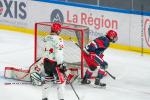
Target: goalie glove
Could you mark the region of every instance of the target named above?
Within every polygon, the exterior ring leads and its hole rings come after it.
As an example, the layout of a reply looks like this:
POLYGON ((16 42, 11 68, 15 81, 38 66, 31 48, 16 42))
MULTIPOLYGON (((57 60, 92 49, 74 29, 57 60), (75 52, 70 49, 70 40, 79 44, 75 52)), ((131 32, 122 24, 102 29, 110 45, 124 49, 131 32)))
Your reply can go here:
POLYGON ((106 69, 108 68, 108 63, 105 61, 100 64, 101 69, 107 70, 106 69))
POLYGON ((41 86, 44 82, 45 84, 45 78, 40 76, 42 75, 39 74, 39 73, 35 72, 31 73, 30 76, 32 85, 39 86, 41 86))

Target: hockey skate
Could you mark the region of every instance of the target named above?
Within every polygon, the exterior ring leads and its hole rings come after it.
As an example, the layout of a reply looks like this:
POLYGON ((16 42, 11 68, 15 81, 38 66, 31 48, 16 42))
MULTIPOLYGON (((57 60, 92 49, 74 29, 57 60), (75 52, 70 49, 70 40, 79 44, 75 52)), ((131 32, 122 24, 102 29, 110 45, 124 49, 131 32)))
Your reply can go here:
POLYGON ((41 100, 48 100, 48 98, 44 98, 41 100))
POLYGON ((95 80, 94 87, 96 88, 100 87, 101 88, 106 88, 106 84, 105 83, 101 83, 99 78, 96 78, 95 80))
POLYGON ((90 84, 92 82, 88 79, 86 78, 82 80, 81 83, 82 84, 90 84))

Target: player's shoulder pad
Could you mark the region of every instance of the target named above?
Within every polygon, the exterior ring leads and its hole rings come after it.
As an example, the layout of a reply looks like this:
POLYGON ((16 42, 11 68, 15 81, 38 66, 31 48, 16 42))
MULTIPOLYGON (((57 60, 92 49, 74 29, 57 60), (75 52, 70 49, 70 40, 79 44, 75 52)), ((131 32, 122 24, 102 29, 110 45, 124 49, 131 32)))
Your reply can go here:
POLYGON ((105 36, 101 36, 96 39, 102 40, 106 40, 107 38, 105 36))

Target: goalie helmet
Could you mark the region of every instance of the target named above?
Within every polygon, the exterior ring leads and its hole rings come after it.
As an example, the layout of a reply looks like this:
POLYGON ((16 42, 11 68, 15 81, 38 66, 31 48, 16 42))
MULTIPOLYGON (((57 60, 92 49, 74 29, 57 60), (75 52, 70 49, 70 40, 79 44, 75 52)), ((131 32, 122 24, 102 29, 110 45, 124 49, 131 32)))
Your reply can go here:
POLYGON ((59 23, 53 23, 51 27, 51 32, 57 33, 59 36, 59 34, 61 30, 61 24, 59 23))
POLYGON ((106 37, 112 42, 115 43, 118 39, 117 32, 114 31, 114 30, 110 30, 106 33, 106 37))

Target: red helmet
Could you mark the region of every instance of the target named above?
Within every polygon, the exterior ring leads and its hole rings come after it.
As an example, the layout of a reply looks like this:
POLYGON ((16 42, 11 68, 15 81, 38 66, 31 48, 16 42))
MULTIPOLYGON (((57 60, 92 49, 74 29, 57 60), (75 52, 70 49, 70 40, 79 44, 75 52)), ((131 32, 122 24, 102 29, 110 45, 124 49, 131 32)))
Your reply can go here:
POLYGON ((110 41, 114 43, 115 42, 118 40, 117 32, 114 31, 114 30, 110 30, 106 33, 107 39, 108 37, 110 41))
POLYGON ((61 24, 59 23, 53 23, 51 27, 51 32, 53 32, 57 33, 61 31, 61 24))

